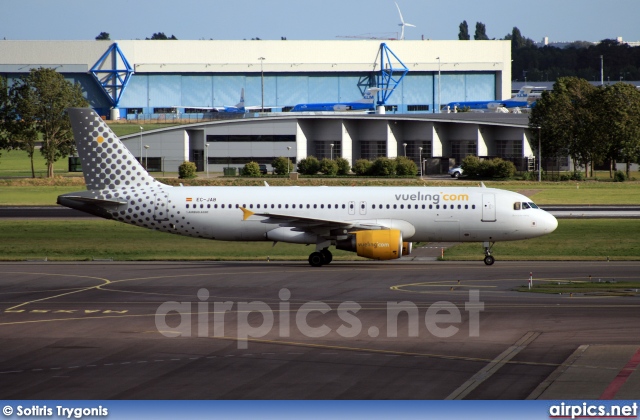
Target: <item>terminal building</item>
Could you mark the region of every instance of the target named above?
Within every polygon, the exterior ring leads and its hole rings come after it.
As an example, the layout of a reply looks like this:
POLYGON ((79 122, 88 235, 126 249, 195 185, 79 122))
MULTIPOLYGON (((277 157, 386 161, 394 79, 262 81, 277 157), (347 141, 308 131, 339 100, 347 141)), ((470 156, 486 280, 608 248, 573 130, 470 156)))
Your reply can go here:
POLYGON ((375 40, 323 41, 234 41, 124 40, 116 41, 0 41, 0 74, 11 81, 37 67, 54 68, 70 81, 79 83, 91 106, 103 117, 134 122, 151 118, 176 122, 199 120, 215 108, 234 106, 244 91, 245 105, 256 111, 200 123, 185 125, 122 137, 136 157, 146 158, 150 169, 174 172, 185 159, 196 162, 200 170, 220 171, 225 166, 240 166, 251 160, 268 164, 277 156, 287 156, 297 161, 309 155, 319 157, 343 157, 351 161, 405 155, 423 163, 424 173, 444 171, 470 153, 485 157, 499 156, 512 160, 521 168, 532 154, 533 134, 527 130, 527 116, 506 114, 440 114, 440 105, 453 101, 493 100, 511 97, 511 58, 509 41, 386 41, 385 47, 375 40), (387 98, 379 109, 385 115, 368 115, 337 112, 323 115, 286 112, 300 103, 349 102, 361 99, 365 88, 380 86, 380 77, 394 67, 409 70, 402 78, 391 75, 395 90, 382 92, 387 98))

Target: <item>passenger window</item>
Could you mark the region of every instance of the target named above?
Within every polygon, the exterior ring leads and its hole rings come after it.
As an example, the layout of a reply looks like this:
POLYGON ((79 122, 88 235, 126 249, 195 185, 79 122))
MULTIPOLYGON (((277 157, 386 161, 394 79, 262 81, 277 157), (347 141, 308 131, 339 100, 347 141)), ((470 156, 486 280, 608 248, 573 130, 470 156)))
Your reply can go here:
POLYGON ((330 209, 331 209, 331 204, 328 204, 327 208, 330 209))
POLYGON ((278 204, 278 208, 281 209, 282 207, 282 205, 280 204, 278 204))
POLYGON ((308 210, 310 208, 310 204, 307 204, 306 207, 308 210))
POLYGON ((521 208, 521 203, 519 202, 515 202, 513 206, 514 210, 520 210, 521 208))
POLYGON ((324 204, 321 204, 320 207, 322 209, 324 209, 324 204))
POLYGON ((295 209, 296 207, 295 203, 294 205, 293 203, 292 208, 295 209))
POLYGON ((461 209, 463 207, 460 205, 458 205, 458 209, 461 209))
POLYGON ((249 208, 253 209, 253 204, 251 204, 250 203, 249 208))
POLYGON ((186 204, 186 208, 190 208, 190 205, 188 204, 186 204))
POLYGON ((205 207, 204 206, 202 203, 200 206, 201 209, 205 207))
POLYGON ((464 208, 467 209, 468 209, 468 205, 465 205, 464 208))
POLYGON ((436 209, 439 209, 441 207, 438 205, 436 205, 436 209))
POLYGON ((388 203, 386 206, 387 209, 390 209, 390 205, 388 203))
POLYGON ((372 209, 375 209, 376 207, 376 205, 374 204, 372 204, 372 209))
POLYGON ((422 209, 426 209, 426 205, 424 203, 422 206, 422 209))
POLYGON ((350 209, 353 209, 354 207, 354 205, 352 204, 350 204, 350 209))
POLYGON ((429 207, 429 209, 433 209, 433 205, 430 204, 429 207))
POLYGON ((289 207, 289 205, 287 204, 285 204, 285 208, 288 209, 289 207))
POLYGON ((273 209, 274 208, 274 204, 271 204, 271 208, 273 209))
POLYGON ((346 207, 344 203, 342 206, 342 209, 345 209, 346 207))
POLYGON ((445 205, 447 204, 443 205, 443 209, 447 209, 447 205, 445 205))
POLYGON ((224 204, 223 204, 221 204, 221 208, 223 208, 224 210, 225 206, 224 204))
POLYGON ((475 209, 477 207, 474 205, 472 205, 472 209, 475 209))
POLYGON ((207 204, 207 208, 211 208, 211 205, 209 204, 207 204))
POLYGON ((315 209, 317 209, 317 204, 314 204, 313 207, 315 209))
POLYGON ((397 205, 395 203, 393 206, 394 209, 397 209, 397 205))

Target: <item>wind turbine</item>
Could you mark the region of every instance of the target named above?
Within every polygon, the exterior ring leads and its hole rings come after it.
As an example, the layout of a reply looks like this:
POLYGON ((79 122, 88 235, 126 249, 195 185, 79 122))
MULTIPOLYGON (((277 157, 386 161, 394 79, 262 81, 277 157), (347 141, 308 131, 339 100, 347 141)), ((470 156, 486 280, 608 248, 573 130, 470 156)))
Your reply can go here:
POLYGON ((405 22, 402 15, 399 7, 397 3, 398 2, 394 2, 398 10, 400 16, 401 22, 400 24, 397 24, 402 27, 401 32, 400 40, 404 40, 404 34, 405 26, 413 27, 417 27, 415 25, 408 23, 405 22))

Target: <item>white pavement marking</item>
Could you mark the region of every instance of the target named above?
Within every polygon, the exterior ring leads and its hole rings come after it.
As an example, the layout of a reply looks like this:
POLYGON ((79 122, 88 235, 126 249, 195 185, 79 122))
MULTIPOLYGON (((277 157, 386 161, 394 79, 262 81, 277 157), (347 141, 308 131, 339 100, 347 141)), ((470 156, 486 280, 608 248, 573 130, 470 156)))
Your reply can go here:
POLYGON ((539 398, 549 386, 565 372, 589 347, 589 345, 581 345, 557 368, 542 382, 534 389, 534 391, 525 399, 530 400, 534 400, 539 398))
POLYGON ((482 369, 475 374, 467 381, 445 398, 447 400, 459 400, 464 398, 475 389, 483 382, 490 377, 521 351, 523 350, 541 334, 540 332, 527 332, 521 339, 498 356, 482 369))

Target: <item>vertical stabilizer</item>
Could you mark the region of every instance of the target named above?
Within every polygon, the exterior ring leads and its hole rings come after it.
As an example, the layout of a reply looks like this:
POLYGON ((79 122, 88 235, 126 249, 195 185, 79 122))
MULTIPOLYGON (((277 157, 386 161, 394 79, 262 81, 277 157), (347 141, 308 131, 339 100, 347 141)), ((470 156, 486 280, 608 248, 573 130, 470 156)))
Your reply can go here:
POLYGON ((69 108, 68 111, 77 148, 81 161, 87 190, 101 190, 108 189, 112 190, 134 186, 144 186, 158 183, 147 172, 96 112, 89 108, 69 108))

